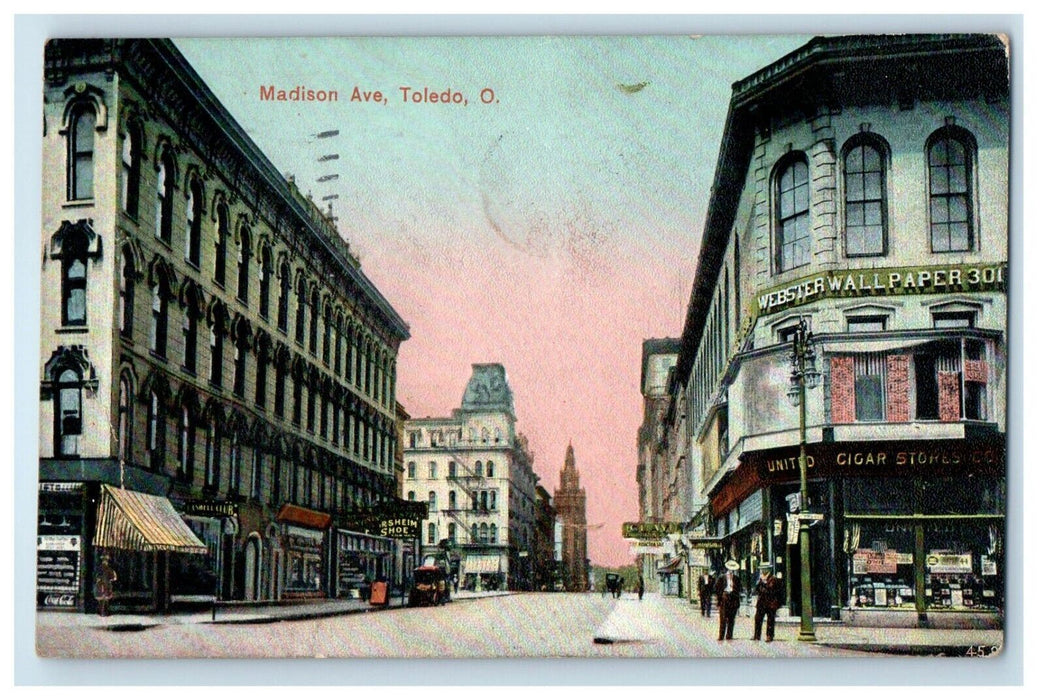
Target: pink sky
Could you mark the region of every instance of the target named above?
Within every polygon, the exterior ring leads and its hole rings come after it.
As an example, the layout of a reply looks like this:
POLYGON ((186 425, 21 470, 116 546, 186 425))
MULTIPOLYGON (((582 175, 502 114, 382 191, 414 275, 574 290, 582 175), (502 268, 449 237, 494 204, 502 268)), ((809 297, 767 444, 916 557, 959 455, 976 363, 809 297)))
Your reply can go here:
POLYGON ((517 429, 529 437, 542 485, 553 494, 570 440, 588 499, 589 547, 592 563, 617 565, 631 562, 620 523, 638 518, 636 433, 643 415, 639 384, 642 340, 680 335, 732 83, 806 42, 807 36, 550 37, 176 40, 191 64, 272 162, 317 199, 332 195, 339 228, 358 255, 367 274, 412 328, 398 356, 398 398, 412 416, 447 416, 460 402, 473 362, 499 362, 505 366, 515 398, 517 429), (259 100, 260 86, 338 90, 339 102, 279 103, 259 100), (469 107, 402 103, 400 86, 459 90, 472 101, 469 107), (354 86, 390 95, 386 105, 352 103, 349 99, 354 86), (498 102, 485 106, 476 101, 483 87, 494 89, 498 102), (316 138, 333 129, 337 137, 316 138))

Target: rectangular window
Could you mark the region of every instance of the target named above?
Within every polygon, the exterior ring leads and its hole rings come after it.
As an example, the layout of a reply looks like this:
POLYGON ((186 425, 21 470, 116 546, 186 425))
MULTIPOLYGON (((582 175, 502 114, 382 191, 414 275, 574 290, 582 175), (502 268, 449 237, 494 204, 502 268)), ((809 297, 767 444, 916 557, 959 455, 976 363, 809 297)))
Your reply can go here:
POLYGON ((882 331, 886 330, 886 316, 853 316, 846 318, 848 332, 855 333, 882 331))
POLYGON ((934 328, 966 328, 975 327, 976 314, 971 310, 966 312, 944 312, 934 313, 932 316, 934 328))
POLYGON ((433 462, 429 462, 429 479, 433 479, 437 478, 437 466, 436 462, 432 461, 433 462))

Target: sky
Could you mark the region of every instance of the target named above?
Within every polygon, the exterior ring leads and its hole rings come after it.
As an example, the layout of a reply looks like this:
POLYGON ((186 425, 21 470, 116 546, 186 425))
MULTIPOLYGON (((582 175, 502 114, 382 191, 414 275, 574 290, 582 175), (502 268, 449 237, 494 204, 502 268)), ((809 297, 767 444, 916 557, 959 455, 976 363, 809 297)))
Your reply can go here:
POLYGON ((514 395, 518 431, 527 435, 541 484, 553 494, 571 441, 587 498, 590 561, 598 565, 623 565, 633 560, 621 535, 622 522, 638 520, 636 435, 642 419, 641 344, 648 337, 679 337, 699 252, 699 244, 732 84, 805 43, 809 36, 676 36, 291 39, 176 39, 177 46, 223 104, 279 170, 322 205, 332 204, 340 233, 360 259, 364 272, 410 326, 411 338, 400 346, 396 397, 413 417, 446 416, 459 406, 473 363, 502 362, 514 395), (261 99, 261 88, 337 91, 338 101, 274 101, 261 99), (460 92, 459 104, 414 102, 413 93, 430 93, 460 92), (356 87, 369 102, 351 100, 356 87))

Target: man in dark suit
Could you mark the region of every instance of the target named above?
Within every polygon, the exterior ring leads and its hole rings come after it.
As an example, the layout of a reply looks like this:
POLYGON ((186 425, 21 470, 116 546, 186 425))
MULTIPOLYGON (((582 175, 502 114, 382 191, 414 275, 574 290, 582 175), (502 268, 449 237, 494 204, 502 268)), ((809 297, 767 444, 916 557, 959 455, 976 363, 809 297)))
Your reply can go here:
POLYGON ((735 621, 740 602, 740 582, 735 573, 739 566, 735 561, 731 560, 726 563, 727 571, 716 581, 715 592, 717 598, 719 614, 719 631, 718 640, 732 640, 735 621))
POLYGON ((772 564, 765 563, 760 566, 760 577, 755 586, 754 592, 757 597, 754 625, 754 631, 753 640, 760 640, 763 622, 764 618, 766 622, 766 642, 772 642, 774 638, 776 613, 781 604, 781 582, 772 572, 772 564))
POLYGON ((711 612, 712 596, 714 595, 715 581, 711 574, 706 572, 698 579, 698 591, 700 602, 702 616, 707 617, 711 617, 711 612))

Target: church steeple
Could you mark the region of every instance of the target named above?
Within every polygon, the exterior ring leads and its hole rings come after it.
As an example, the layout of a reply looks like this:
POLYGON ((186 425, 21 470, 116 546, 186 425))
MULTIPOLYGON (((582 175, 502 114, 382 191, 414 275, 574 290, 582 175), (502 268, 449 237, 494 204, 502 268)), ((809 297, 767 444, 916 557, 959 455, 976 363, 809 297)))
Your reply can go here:
POLYGON ((564 466, 560 473, 560 484, 563 489, 575 490, 579 488, 579 474, 576 468, 574 451, 571 440, 568 446, 566 453, 564 466))

